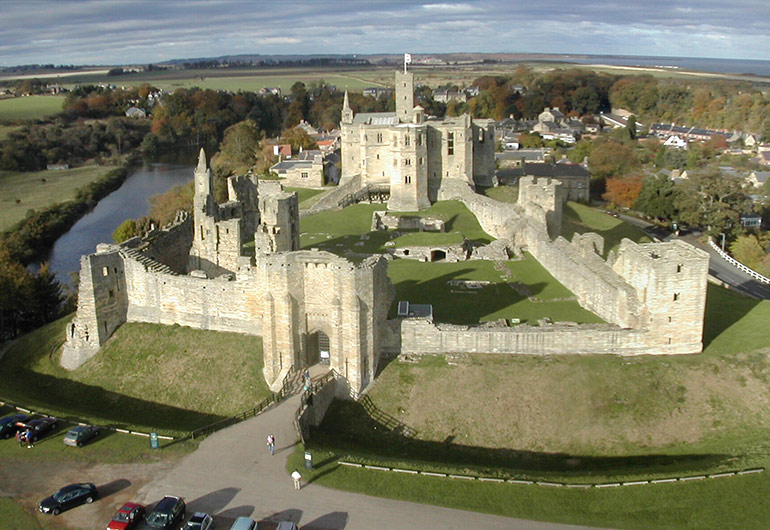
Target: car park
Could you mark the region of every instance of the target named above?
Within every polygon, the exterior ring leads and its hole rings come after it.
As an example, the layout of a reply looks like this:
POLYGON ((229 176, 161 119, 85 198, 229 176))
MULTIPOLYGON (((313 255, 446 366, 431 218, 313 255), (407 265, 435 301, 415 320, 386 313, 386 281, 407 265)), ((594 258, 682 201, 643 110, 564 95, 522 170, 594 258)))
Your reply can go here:
POLYGON ((19 428, 18 424, 26 422, 31 418, 25 414, 14 414, 0 419, 0 438, 6 439, 15 435, 19 428))
POLYGON ((93 483, 76 483, 65 486, 52 495, 40 501, 39 506, 40 513, 49 513, 55 515, 73 507, 86 503, 90 504, 98 498, 98 491, 96 487, 93 483))
POLYGON ((28 432, 26 439, 29 442, 36 442, 42 438, 46 434, 55 428, 57 424, 56 418, 50 417, 43 417, 45 418, 34 419, 27 422, 19 422, 17 425, 21 432, 28 432))
POLYGON ((74 427, 68 431, 63 440, 66 445, 80 447, 88 441, 99 434, 99 430, 98 427, 86 425, 79 425, 74 427))
POLYGON ((146 530, 167 530, 178 527, 176 526, 182 522, 185 516, 186 506, 184 501, 181 497, 173 496, 165 496, 147 517, 144 528, 146 530))
POLYGON ((248 517, 242 517, 238 517, 230 528, 230 530, 254 530, 257 528, 256 523, 254 520, 248 517))
POLYGON ((140 523, 145 513, 145 506, 143 505, 131 502, 127 502, 122 506, 114 516, 107 527, 107 530, 128 530, 136 527, 136 525, 140 523))
POLYGON ((195 512, 190 518, 187 522, 183 528, 183 530, 209 530, 213 529, 213 519, 211 515, 201 512, 195 512))

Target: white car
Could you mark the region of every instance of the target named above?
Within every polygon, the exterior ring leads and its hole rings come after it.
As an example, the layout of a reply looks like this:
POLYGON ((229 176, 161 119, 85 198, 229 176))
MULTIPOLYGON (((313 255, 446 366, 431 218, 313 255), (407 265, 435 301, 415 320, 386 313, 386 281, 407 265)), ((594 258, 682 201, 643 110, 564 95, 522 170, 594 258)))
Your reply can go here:
POLYGON ((208 514, 200 512, 195 512, 190 518, 187 522, 183 528, 183 530, 209 530, 213 528, 213 518, 208 514))

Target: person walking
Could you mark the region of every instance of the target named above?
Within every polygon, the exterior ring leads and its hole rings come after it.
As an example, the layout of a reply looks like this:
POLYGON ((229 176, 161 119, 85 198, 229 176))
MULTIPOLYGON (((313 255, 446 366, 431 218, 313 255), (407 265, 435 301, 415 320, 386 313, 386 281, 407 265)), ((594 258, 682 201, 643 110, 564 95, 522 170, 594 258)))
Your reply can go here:
POLYGON ((301 488, 301 482, 300 482, 302 477, 300 473, 295 469, 291 475, 292 480, 293 478, 294 488, 296 490, 300 490, 301 488))
POLYGON ((273 454, 274 456, 275 446, 275 439, 274 435, 270 434, 268 434, 267 438, 267 442, 266 444, 270 451, 272 457, 273 454))

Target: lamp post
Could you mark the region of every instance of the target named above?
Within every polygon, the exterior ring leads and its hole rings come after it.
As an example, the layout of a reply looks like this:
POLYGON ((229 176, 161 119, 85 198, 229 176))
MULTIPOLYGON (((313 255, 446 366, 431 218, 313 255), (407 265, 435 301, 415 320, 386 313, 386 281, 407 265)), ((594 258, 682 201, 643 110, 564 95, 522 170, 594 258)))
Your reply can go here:
POLYGON ((725 235, 724 233, 720 233, 720 234, 722 237, 721 244, 721 248, 724 253, 725 239, 725 235))

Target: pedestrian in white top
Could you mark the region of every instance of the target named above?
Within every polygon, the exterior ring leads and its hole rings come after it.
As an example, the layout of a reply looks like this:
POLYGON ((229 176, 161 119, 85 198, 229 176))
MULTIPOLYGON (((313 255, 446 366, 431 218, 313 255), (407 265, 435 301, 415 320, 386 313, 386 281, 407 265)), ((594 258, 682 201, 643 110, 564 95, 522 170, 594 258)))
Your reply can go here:
POLYGON ((296 490, 300 490, 301 488, 301 482, 300 482, 302 477, 300 473, 295 469, 291 475, 292 480, 293 478, 294 488, 296 490))

